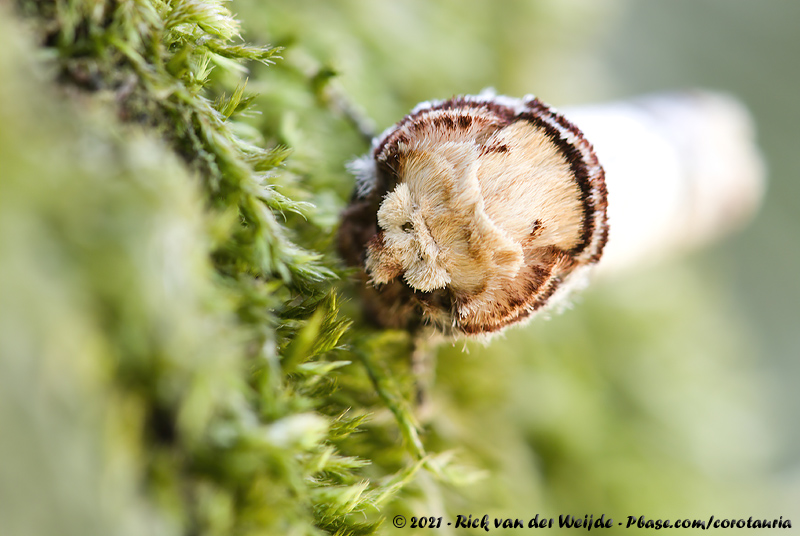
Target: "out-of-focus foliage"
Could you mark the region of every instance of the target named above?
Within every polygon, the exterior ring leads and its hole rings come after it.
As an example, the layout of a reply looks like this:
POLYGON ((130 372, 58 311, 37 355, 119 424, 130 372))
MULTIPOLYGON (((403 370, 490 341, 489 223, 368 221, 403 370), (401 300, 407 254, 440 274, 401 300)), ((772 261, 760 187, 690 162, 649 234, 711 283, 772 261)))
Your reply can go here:
POLYGON ((98 533, 229 534, 358 534, 372 532, 378 519, 375 509, 418 470, 420 461, 398 444, 392 470, 379 471, 373 483, 361 471, 371 459, 341 455, 336 445, 347 440, 379 399, 364 370, 358 367, 345 388, 337 390, 337 371, 350 366, 338 342, 350 321, 340 318, 332 288, 333 272, 289 240, 290 230, 279 222, 284 214, 309 209, 283 194, 299 190, 279 167, 288 152, 277 145, 265 150, 260 134, 228 118, 247 109, 242 62, 250 59, 267 63, 277 50, 230 43, 239 25, 217 2, 21 2, 18 13, 3 13, 2 106, 0 208, 0 324, 2 453, 0 531, 4 534, 98 533), (9 21, 25 22, 27 34, 9 21))
POLYGON ((553 72, 551 44, 563 43, 559 56, 575 58, 581 41, 575 33, 600 13, 588 2, 512 2, 503 10, 453 2, 236 2, 246 41, 279 43, 284 50, 241 44, 239 24, 221 3, 209 0, 20 2, 0 17, 0 487, 0 534, 324 534, 413 533, 379 521, 395 514, 422 516, 491 515, 520 518, 558 514, 662 517, 757 514, 754 504, 728 489, 753 482, 746 468, 757 467, 764 449, 756 406, 742 397, 758 387, 741 355, 746 339, 730 335, 737 321, 714 309, 693 275, 669 270, 587 294, 573 312, 511 333, 487 346, 444 345, 426 405, 416 406, 417 387, 409 362, 413 343, 407 334, 368 328, 351 287, 334 276, 333 229, 353 185, 342 164, 367 146, 336 107, 337 83, 383 127, 400 118, 416 101, 495 86, 502 92, 540 91, 553 72), (539 76, 543 85, 523 88, 539 76))

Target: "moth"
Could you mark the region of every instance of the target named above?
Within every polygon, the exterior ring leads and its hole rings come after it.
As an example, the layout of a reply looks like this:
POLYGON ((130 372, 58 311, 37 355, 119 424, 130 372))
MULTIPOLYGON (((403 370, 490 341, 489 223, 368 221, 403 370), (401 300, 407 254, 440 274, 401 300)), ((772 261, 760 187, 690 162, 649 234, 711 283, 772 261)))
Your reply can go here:
POLYGON ((357 180, 354 195, 343 216, 338 236, 339 250, 347 263, 359 268, 364 284, 364 299, 370 318, 382 326, 412 329, 431 323, 446 333, 474 336, 496 333, 554 304, 583 280, 587 270, 601 258, 609 233, 605 174, 591 145, 578 128, 552 108, 531 95, 521 99, 483 94, 418 104, 407 116, 373 140, 371 152, 349 165, 357 180))

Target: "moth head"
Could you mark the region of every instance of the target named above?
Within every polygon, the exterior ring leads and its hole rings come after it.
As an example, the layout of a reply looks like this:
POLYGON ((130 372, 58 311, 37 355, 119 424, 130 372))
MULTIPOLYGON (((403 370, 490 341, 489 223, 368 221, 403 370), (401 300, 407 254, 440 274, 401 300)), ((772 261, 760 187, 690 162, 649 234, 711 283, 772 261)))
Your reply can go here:
POLYGON ((478 152, 474 144, 453 142, 406 151, 398 160, 403 180, 383 200, 376 216, 381 232, 368 246, 366 267, 374 284, 384 284, 401 275, 410 288, 425 292, 448 287, 457 292, 467 293, 484 285, 489 274, 503 274, 512 278, 523 262, 523 250, 494 225, 486 213, 477 177, 478 152))
POLYGON ((405 280, 411 287, 424 291, 430 291, 447 286, 452 281, 443 264, 443 256, 434 239, 426 222, 425 212, 414 199, 407 184, 399 184, 396 189, 387 195, 378 212, 379 225, 383 231, 374 243, 370 244, 367 255, 367 270, 371 274, 373 282, 379 284, 387 283, 402 273, 405 280))

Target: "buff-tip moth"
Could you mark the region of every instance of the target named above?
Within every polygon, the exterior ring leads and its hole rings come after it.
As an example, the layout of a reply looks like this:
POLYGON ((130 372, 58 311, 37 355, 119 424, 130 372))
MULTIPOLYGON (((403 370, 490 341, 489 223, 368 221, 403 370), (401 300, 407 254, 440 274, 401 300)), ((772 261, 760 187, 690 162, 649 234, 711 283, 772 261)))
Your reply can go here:
POLYGON ((427 323, 446 333, 474 336, 496 333, 558 303, 575 287, 584 283, 588 271, 601 260, 606 249, 613 251, 608 265, 626 264, 628 257, 677 248, 669 240, 706 239, 750 211, 760 195, 761 171, 745 113, 734 101, 708 92, 658 97, 627 105, 627 117, 618 111, 626 105, 578 108, 562 114, 532 96, 519 99, 487 93, 424 103, 372 141, 371 152, 350 165, 357 187, 339 229, 339 249, 347 263, 361 269, 365 307, 378 325, 413 329, 427 323), (601 150, 597 154, 580 129, 567 116, 588 125, 601 150), (736 154, 733 165, 702 166, 704 150, 710 163, 736 154), (602 161, 613 165, 608 192, 602 161), (681 156, 670 147, 685 146, 681 156), (622 225, 617 240, 616 218, 622 225))

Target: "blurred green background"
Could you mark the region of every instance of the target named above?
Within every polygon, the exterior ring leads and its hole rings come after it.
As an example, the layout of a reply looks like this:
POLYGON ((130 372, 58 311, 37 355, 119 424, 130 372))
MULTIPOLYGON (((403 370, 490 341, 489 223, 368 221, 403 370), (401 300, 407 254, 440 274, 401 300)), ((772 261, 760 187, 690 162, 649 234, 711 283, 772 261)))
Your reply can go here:
MULTIPOLYGON (((477 92, 489 85, 510 96, 532 93, 557 106, 624 98, 649 92, 698 87, 726 91, 743 100, 752 112, 769 172, 769 187, 763 207, 749 227, 701 251, 598 285, 578 298, 572 310, 548 320, 540 319, 486 346, 458 344, 441 352, 434 397, 441 408, 431 426, 444 447, 461 444, 468 456, 491 469, 492 508, 513 516, 544 506, 625 515, 755 515, 797 517, 800 476, 800 396, 795 386, 800 377, 798 315, 798 219, 797 106, 800 3, 735 0, 622 1, 556 0, 492 2, 243 2, 235 4, 251 36, 287 46, 283 75, 263 79, 264 99, 279 86, 330 68, 338 74, 334 81, 383 130, 420 101, 477 92)), ((352 182, 340 172, 344 163, 367 148, 355 135, 343 135, 341 124, 322 124, 305 103, 297 103, 291 122, 279 125, 287 143, 298 148, 293 165, 321 188, 332 188, 345 200, 352 182)), ((460 503, 464 508, 485 502, 485 492, 460 503)))
POLYGON ((777 473, 797 472, 800 452, 800 391, 796 388, 800 373, 800 344, 799 321, 800 285, 795 277, 800 271, 800 167, 797 159, 799 108, 796 100, 800 86, 800 71, 793 67, 800 52, 800 36, 797 31, 800 7, 796 2, 694 1, 632 2, 624 14, 614 21, 615 37, 604 42, 601 53, 616 84, 614 95, 651 91, 662 88, 696 86, 724 89, 740 97, 752 111, 768 170, 768 190, 762 209, 751 226, 694 258, 694 267, 710 285, 719 285, 730 301, 729 306, 746 325, 747 334, 754 346, 750 354, 768 382, 766 400, 780 444, 773 466, 777 473))
MULTIPOLYGON (((242 22, 246 42, 283 46, 282 59, 270 67, 251 65, 247 91, 259 94, 245 120, 261 132, 236 126, 245 139, 292 149, 282 171, 268 170, 282 192, 315 202, 307 220, 287 215, 301 245, 333 255, 333 232, 354 185, 343 166, 368 146, 329 98, 341 94, 382 130, 420 101, 479 91, 488 86, 517 97, 530 92, 557 106, 596 102, 656 91, 702 87, 736 94, 752 110, 770 176, 764 205, 750 226, 700 251, 593 285, 575 298, 572 309, 514 330, 488 344, 446 344, 439 352, 429 406, 422 407, 424 445, 432 454, 453 450, 456 463, 479 470, 485 478, 470 484, 441 483, 424 470, 386 507, 366 511, 363 520, 384 517, 383 534, 414 534, 391 526, 391 515, 553 517, 561 514, 606 516, 788 518, 800 525, 800 421, 798 300, 798 216, 797 103, 800 4, 780 1, 704 0, 315 1, 239 0, 227 4, 242 22)), ((356 320, 340 348, 310 364, 324 366, 326 358, 355 361, 307 381, 279 361, 304 323, 280 280, 244 296, 222 286, 207 257, 221 231, 194 176, 159 136, 132 134, 118 123, 115 91, 50 92, 48 60, 60 53, 104 57, 106 50, 40 50, 9 30, 0 65, 9 76, 0 87, 0 149, 6 169, 22 170, 0 186, 0 250, 14 252, 0 258, 0 354, 16 358, 0 361, 0 425, 16 431, 1 440, 0 487, 0 514, 32 533, 226 533, 227 526, 256 533, 259 527, 287 527, 297 534, 315 534, 330 506, 366 480, 377 490, 388 476, 414 463, 391 417, 353 354, 384 346, 398 355, 376 355, 407 395, 414 391, 407 364, 408 339, 398 333, 380 334, 365 344, 354 285, 340 282, 342 317, 356 320), (296 443, 230 448, 229 407, 246 416, 246 432, 261 439, 294 422, 296 443), (328 424, 344 406, 368 418, 350 438, 328 424), (176 425, 178 440, 161 438, 151 421, 176 425), (351 465, 332 476, 322 460, 351 465), (253 317, 243 319, 240 304, 253 305, 253 317), (372 465, 333 456, 362 456, 372 465)), ((208 94, 237 85, 236 72, 218 69, 208 94)), ((168 120, 151 130, 169 135, 168 120)))

